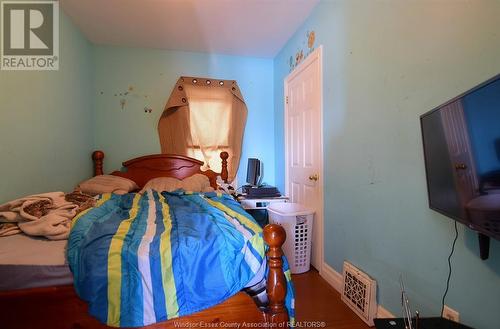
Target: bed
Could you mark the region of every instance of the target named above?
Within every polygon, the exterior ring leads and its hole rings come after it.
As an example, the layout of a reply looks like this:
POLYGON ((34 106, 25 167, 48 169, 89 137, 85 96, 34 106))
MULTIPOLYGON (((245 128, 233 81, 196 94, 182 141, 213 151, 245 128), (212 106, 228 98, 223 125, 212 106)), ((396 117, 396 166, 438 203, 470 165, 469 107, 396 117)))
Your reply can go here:
POLYGON ((66 260, 66 252, 67 240, 50 241, 45 238, 30 237, 23 233, 0 238, 0 291, 14 290, 52 286, 69 285, 73 283, 73 277, 66 260))
MULTIPOLYGON (((281 246, 285 239, 285 233, 281 227, 274 225, 268 225, 264 230, 264 240, 268 246, 267 255, 269 272, 267 276, 267 293, 269 300, 268 306, 263 311, 259 310, 251 298, 241 291, 220 304, 205 310, 173 320, 157 323, 150 327, 156 328, 168 328, 182 325, 189 326, 193 323, 205 323, 209 324, 226 323, 258 322, 262 325, 288 327, 288 313, 285 307, 286 283, 283 267, 281 246)), ((0 307, 5 315, 1 318, 6 328, 43 328, 48 325, 55 329, 59 324, 61 328, 100 328, 105 327, 87 314, 87 305, 77 297, 72 286, 64 284, 64 280, 51 284, 49 279, 47 287, 24 287, 20 289, 0 292, 0 307), (24 317, 25 308, 30 308, 29 317, 24 317), (35 313, 31 310, 30 303, 36 309, 35 313)), ((227 180, 227 152, 221 152, 222 170, 220 174, 210 171, 201 171, 200 167, 203 163, 197 160, 177 155, 160 154, 144 156, 127 161, 123 163, 124 171, 116 171, 111 174, 134 180, 140 188, 153 177, 171 177, 182 179, 197 173, 202 173, 208 177, 212 186, 216 188, 216 179, 219 174, 223 180, 227 180)), ((104 152, 95 151, 92 156, 94 163, 94 175, 103 175, 104 152)), ((44 266, 59 266, 63 269, 66 264, 49 263, 38 264, 44 266)))

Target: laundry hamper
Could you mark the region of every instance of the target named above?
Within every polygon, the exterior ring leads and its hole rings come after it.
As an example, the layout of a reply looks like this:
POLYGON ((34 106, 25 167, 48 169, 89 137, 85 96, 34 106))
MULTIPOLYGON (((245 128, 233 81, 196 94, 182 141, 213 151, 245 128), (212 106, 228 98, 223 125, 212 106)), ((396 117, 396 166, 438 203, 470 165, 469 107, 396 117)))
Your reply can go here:
POLYGON ((314 211, 298 203, 273 203, 268 206, 269 222, 273 224, 279 224, 285 229, 287 237, 283 246, 283 250, 289 262, 291 273, 297 274, 307 272, 310 268, 311 245, 313 224, 314 211))

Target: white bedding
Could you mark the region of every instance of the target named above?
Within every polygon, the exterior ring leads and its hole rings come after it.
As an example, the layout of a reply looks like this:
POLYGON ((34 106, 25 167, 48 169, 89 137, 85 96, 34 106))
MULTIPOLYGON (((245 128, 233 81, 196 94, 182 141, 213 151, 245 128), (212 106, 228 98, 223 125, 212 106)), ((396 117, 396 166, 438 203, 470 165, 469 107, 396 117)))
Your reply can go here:
POLYGON ((0 237, 0 265, 66 265, 66 250, 67 240, 59 240, 55 241, 44 238, 29 237, 23 234, 18 234, 5 237, 0 237))
POLYGON ((30 237, 23 234, 18 234, 5 237, 0 237, 0 291, 64 285, 69 285, 73 283, 73 277, 66 261, 66 250, 67 240, 52 241, 44 238, 40 238, 30 237))

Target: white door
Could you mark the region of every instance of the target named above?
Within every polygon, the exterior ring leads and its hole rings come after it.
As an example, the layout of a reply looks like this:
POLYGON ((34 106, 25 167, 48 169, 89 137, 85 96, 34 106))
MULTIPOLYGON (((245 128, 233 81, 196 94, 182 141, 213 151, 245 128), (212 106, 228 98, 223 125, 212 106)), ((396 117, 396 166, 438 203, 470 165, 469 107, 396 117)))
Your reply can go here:
POLYGON ((286 195, 290 197, 291 202, 299 203, 315 210, 315 216, 313 226, 311 263, 319 271, 323 262, 323 217, 322 136, 322 70, 321 58, 322 50, 320 46, 303 61, 285 80, 285 173, 286 195))

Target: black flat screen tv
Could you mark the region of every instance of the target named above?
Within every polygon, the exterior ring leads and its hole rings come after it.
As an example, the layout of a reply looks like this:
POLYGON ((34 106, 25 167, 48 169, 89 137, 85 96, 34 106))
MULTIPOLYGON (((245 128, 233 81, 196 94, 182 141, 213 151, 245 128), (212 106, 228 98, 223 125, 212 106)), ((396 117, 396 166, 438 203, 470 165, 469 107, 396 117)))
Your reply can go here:
POLYGON ((421 116, 421 124, 427 181, 429 204, 431 208, 466 225, 470 228, 480 233, 480 237, 490 237, 500 240, 500 74, 493 78, 421 116))

